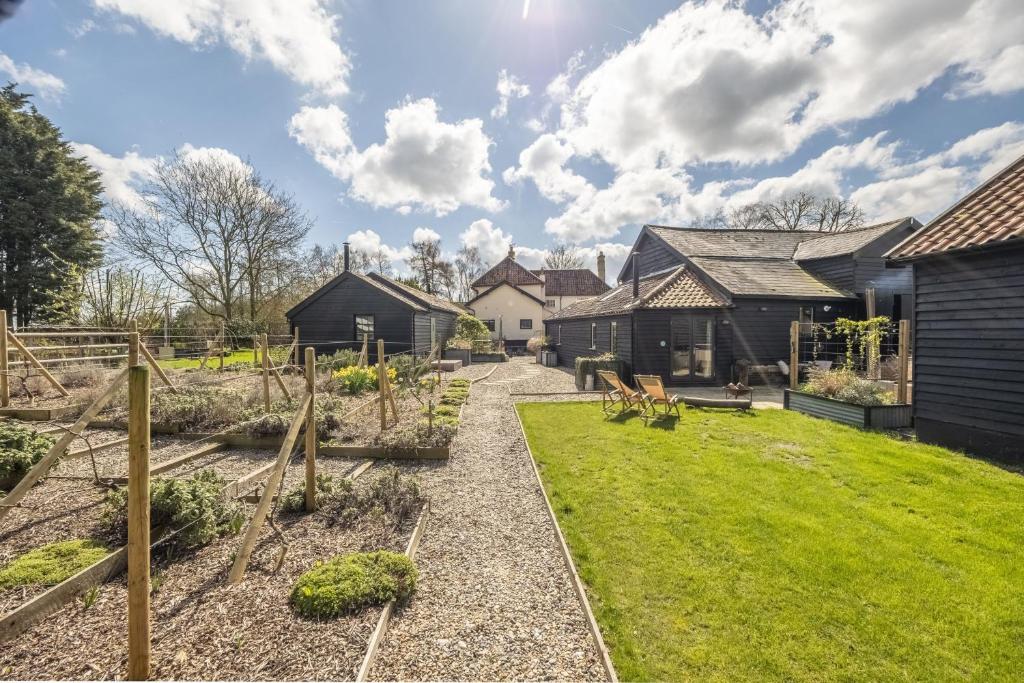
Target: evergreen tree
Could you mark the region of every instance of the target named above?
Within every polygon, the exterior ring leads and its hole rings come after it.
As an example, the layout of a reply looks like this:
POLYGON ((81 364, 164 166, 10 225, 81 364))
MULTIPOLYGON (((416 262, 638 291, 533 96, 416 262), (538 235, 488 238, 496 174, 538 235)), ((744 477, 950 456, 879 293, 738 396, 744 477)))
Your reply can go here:
POLYGON ((76 315, 82 274, 96 267, 101 262, 102 250, 96 225, 102 206, 99 196, 102 191, 99 174, 75 154, 56 126, 36 110, 28 94, 17 92, 15 83, 0 89, 0 307, 16 314, 21 325, 37 322, 62 322, 76 315))

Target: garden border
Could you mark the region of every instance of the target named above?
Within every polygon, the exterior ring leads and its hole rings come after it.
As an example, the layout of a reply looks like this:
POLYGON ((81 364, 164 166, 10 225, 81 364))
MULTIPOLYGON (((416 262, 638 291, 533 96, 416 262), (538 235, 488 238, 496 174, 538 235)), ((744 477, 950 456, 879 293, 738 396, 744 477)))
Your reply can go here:
POLYGON ((785 388, 783 405, 785 409, 811 416, 865 429, 892 430, 913 426, 912 404, 899 404, 868 406, 848 402, 785 388), (795 405, 791 400, 796 397, 795 405))
POLYGON ((555 530, 556 541, 570 575, 570 581, 583 609, 589 629, 597 647, 601 662, 611 683, 619 683, 618 677, 598 624, 594 615, 584 586, 579 576, 567 544, 556 517, 527 438, 524 427, 515 402, 513 402, 513 408, 528 455, 550 519, 555 530))

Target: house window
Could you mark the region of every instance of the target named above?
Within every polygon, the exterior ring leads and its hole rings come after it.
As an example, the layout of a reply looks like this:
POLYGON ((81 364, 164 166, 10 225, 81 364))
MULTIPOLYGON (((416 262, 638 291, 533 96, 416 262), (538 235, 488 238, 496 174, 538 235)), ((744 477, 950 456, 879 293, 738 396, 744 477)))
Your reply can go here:
POLYGON ((546 302, 546 306, 549 308, 554 308, 557 302, 553 299, 547 299, 546 302))
POLYGON ((519 323, 521 330, 533 330, 532 319, 520 319, 519 323))
POLYGON ((366 334, 370 340, 375 339, 374 330, 374 315, 370 314, 358 314, 354 316, 355 336, 356 340, 362 340, 366 334))
POLYGON ((610 351, 613 355, 617 353, 617 322, 613 320, 610 324, 610 351))
POLYGON ((591 341, 590 348, 595 351, 597 347, 596 342, 596 337, 597 323, 592 321, 591 326, 591 341))
POLYGON ((485 325, 489 331, 494 332, 495 330, 495 320, 493 319, 489 319, 483 321, 485 325))

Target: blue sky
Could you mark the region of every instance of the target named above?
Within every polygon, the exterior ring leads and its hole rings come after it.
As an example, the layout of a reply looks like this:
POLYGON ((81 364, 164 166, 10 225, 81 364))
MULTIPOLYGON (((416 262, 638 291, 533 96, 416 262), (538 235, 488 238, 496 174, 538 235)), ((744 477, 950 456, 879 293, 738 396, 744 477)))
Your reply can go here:
POLYGON ((132 191, 154 159, 183 149, 218 148, 242 158, 297 198, 315 221, 309 241, 383 246, 401 266, 402 250, 418 229, 435 231, 449 252, 468 242, 494 260, 514 241, 523 261, 536 263, 555 240, 579 243, 589 261, 603 249, 614 274, 642 222, 682 224, 699 215, 801 190, 851 195, 872 219, 912 214, 925 221, 990 173, 1024 152, 1024 6, 1009 0, 912 0, 845 3, 838 0, 692 4, 531 0, 525 18, 523 0, 430 3, 310 0, 96 0, 89 2, 26 0, 14 18, 0 24, 0 78, 20 80, 40 106, 103 172, 111 199, 133 202, 132 191), (506 89, 505 112, 499 104, 502 81, 506 89))

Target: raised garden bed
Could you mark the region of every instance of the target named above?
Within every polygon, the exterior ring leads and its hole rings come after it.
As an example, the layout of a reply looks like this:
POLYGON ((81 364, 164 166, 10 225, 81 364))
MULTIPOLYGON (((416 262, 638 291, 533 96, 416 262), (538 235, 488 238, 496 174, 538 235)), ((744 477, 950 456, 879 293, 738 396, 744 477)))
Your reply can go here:
POLYGON ((46 407, 10 407, 0 409, 0 416, 8 417, 20 420, 29 421, 48 421, 81 414, 85 406, 77 404, 58 406, 46 407))
POLYGON ((815 395, 786 388, 784 392, 784 408, 805 414, 863 428, 878 429, 895 429, 913 426, 912 408, 911 404, 901 404, 870 406, 861 405, 815 395))

